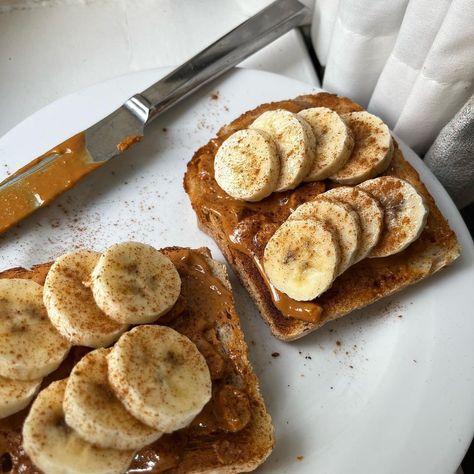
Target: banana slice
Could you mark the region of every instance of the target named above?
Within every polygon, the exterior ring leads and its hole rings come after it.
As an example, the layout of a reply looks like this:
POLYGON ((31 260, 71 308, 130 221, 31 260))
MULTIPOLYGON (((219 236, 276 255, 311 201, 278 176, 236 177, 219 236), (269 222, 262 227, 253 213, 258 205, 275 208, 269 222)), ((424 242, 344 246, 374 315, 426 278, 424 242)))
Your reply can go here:
POLYGON ((276 186, 275 191, 283 191, 292 189, 299 185, 310 171, 314 158, 316 143, 313 132, 309 124, 304 119, 293 113, 282 109, 278 109, 264 112, 251 124, 250 128, 261 130, 268 133, 276 144, 280 160, 280 175, 276 186))
POLYGON ((337 273, 341 274, 353 263, 358 251, 361 239, 361 229, 359 217, 351 207, 346 204, 321 197, 314 199, 301 205, 290 215, 289 219, 293 220, 316 219, 321 221, 335 231, 336 238, 340 246, 340 264, 337 273))
POLYGON ((48 318, 46 310, 43 304, 43 287, 31 280, 21 279, 0 279, 0 376, 16 380, 34 380, 43 377, 56 369, 68 353, 70 347, 68 342, 58 333, 48 318))
POLYGON ((136 327, 123 335, 115 345, 108 357, 108 373, 110 385, 130 413, 145 424, 159 431, 169 433, 187 426, 202 409, 211 397, 211 381, 210 374, 206 361, 197 348, 188 338, 168 327, 153 325, 145 325, 136 327))
POLYGON ((285 221, 269 240, 265 248, 263 262, 264 270, 270 281, 276 288, 297 301, 308 301, 314 299, 328 289, 336 276, 340 261, 340 254, 338 242, 333 234, 323 223, 316 220, 299 220, 294 219, 285 221))
POLYGON ((181 284, 180 277, 174 265, 169 258, 151 246, 136 242, 125 242, 111 246, 101 256, 92 274, 92 292, 95 300, 100 309, 111 318, 120 323, 127 324, 138 324, 152 322, 171 309, 180 294, 181 284))
POLYGON ((26 452, 36 466, 46 474, 118 474, 126 471, 134 455, 134 451, 126 451, 98 448, 80 438, 65 422, 63 408, 63 399, 67 380, 62 380, 52 383, 37 396, 23 425, 23 446, 26 452))
POLYGON ((401 179, 389 176, 383 176, 364 182, 358 186, 380 202, 384 210, 384 229, 378 243, 371 252, 369 257, 383 257, 397 253, 403 250, 419 237, 425 226, 428 215, 428 209, 423 198, 411 184, 401 179))
POLYGON ((73 369, 69 377, 66 388, 63 405, 66 423, 75 430, 81 438, 101 448, 111 448, 123 450, 138 450, 160 438, 161 433, 145 425, 132 416, 115 396, 109 385, 107 375, 107 355, 111 349, 97 349, 84 356, 73 369))
POLYGON ((49 270, 45 281, 43 298, 50 320, 59 332, 74 345, 79 345, 96 348, 111 345, 127 329, 127 325, 120 324, 108 317, 96 304, 90 288, 91 274, 100 257, 99 253, 86 250, 80 250, 65 254, 58 258, 49 270))
POLYGON ((382 232, 384 215, 383 210, 378 202, 367 193, 358 188, 348 187, 339 187, 328 191, 321 195, 328 198, 351 206, 357 213, 359 217, 361 228, 361 234, 360 245, 354 259, 355 263, 367 257, 378 241, 382 232))
POLYGON ((265 198, 275 190, 280 172, 280 162, 275 144, 268 134, 259 130, 241 130, 236 132, 223 142, 216 154, 214 164, 215 178, 220 187, 228 194, 237 199, 254 202, 265 198))
POLYGON ((355 141, 354 148, 351 155, 345 165, 338 171, 329 178, 341 184, 357 184, 363 181, 374 177, 386 170, 390 163, 393 153, 394 146, 389 129, 385 123, 379 118, 365 111, 346 114, 341 116, 353 133, 355 141))
POLYGON ((0 419, 7 417, 21 410, 27 406, 36 394, 41 384, 42 380, 41 378, 36 380, 26 381, 13 380, 2 377, 0 377, 0 419))
POLYGON ((298 113, 311 127, 316 139, 316 147, 314 161, 309 173, 303 181, 313 181, 322 180, 327 178, 338 171, 348 160, 352 152, 354 145, 354 141, 352 133, 346 124, 336 112, 326 107, 317 107, 302 110, 298 113))

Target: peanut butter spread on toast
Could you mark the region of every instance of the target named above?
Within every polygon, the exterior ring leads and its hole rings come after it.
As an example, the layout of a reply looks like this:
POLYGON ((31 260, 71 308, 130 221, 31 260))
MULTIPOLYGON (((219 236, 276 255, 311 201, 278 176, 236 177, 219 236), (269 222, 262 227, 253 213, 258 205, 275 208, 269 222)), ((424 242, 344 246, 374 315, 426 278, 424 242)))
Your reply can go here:
MULTIPOLYGON (((213 271, 205 254, 200 251, 178 248, 169 248, 162 251, 174 262, 182 281, 181 292, 177 302, 169 313, 159 319, 159 324, 169 326, 186 336, 194 342, 207 361, 212 379, 212 397, 210 401, 188 427, 171 434, 166 434, 150 446, 138 451, 127 472, 132 473, 156 473, 160 472, 181 473, 188 472, 200 465, 216 469, 240 460, 245 452, 245 459, 265 457, 265 453, 257 453, 258 449, 268 451, 268 443, 261 443, 260 447, 249 445, 250 433, 265 409, 262 402, 253 397, 256 381, 247 360, 245 345, 241 342, 232 341, 239 323, 234 314, 232 292, 213 271)), ((39 473, 22 448, 21 433, 23 422, 28 412, 29 407, 0 421, 0 472, 16 474, 39 473)), ((75 346, 59 368, 44 379, 42 389, 53 381, 67 377, 76 362, 91 349, 75 346)), ((50 264, 42 264, 30 271, 19 268, 4 272, 0 278, 30 278, 43 285, 50 264)))
POLYGON ((291 340, 353 310, 366 305, 382 297, 419 280, 449 263, 457 257, 459 250, 456 237, 413 168, 406 162, 396 142, 392 162, 383 175, 395 176, 411 183, 425 199, 430 211, 427 224, 419 239, 399 254, 381 258, 365 259, 354 265, 337 278, 330 289, 311 302, 297 302, 273 288, 262 271, 262 258, 265 247, 270 238, 296 207, 337 185, 328 180, 301 184, 294 190, 275 193, 256 203, 245 202, 234 199, 222 191, 214 179, 213 163, 216 152, 225 139, 236 131, 246 128, 264 111, 276 109, 285 109, 296 113, 304 109, 314 107, 327 107, 341 114, 363 110, 359 105, 347 99, 330 94, 322 93, 313 95, 301 96, 296 99, 265 104, 245 113, 221 129, 216 136, 196 152, 188 165, 183 185, 190 198, 201 228, 215 239, 224 254, 256 301, 264 318, 270 325, 275 335, 286 340, 291 340))

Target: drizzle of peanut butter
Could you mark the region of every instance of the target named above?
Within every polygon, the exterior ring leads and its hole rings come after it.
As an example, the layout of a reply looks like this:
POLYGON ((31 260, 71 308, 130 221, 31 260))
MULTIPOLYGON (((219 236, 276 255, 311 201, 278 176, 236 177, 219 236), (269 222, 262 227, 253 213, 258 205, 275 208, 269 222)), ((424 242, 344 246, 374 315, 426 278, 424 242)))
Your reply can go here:
MULTIPOLYGON (((207 466, 211 465, 216 468, 228 462, 222 455, 223 446, 228 446, 237 452, 251 430, 253 421, 249 388, 246 384, 249 368, 243 360, 240 347, 236 349, 228 341, 224 350, 219 331, 223 327, 232 323, 229 317, 233 312, 233 302, 231 290, 214 273, 207 258, 201 253, 193 250, 173 248, 163 251, 176 266, 182 281, 181 294, 172 310, 160 318, 156 323, 171 327, 190 338, 205 357, 211 373, 213 393, 210 401, 188 427, 171 434, 165 434, 157 441, 139 451, 135 456, 127 473, 189 472, 194 468, 196 446, 207 466)), ((0 420, 0 460, 11 465, 10 474, 35 474, 40 472, 33 464, 22 448, 21 441, 22 424, 30 408, 0 420)), ((44 379, 42 389, 51 382, 68 376, 72 368, 89 349, 75 346, 66 359, 57 370, 44 379)), ((46 274, 44 270, 38 283, 43 284, 46 274)), ((229 464, 235 460, 229 458, 229 464)), ((233 337, 227 334, 226 338, 233 337)))
POLYGON ((3 183, 9 182, 21 174, 30 170, 44 160, 53 155, 60 156, 46 164, 39 170, 24 177, 10 186, 0 191, 0 233, 5 231, 40 207, 50 203, 62 193, 76 184, 80 179, 102 165, 98 163, 94 163, 85 145, 85 133, 81 132, 65 141, 29 163, 6 179, 3 183))
POLYGON ((273 303, 280 311, 283 315, 311 323, 317 322, 321 318, 322 308, 318 304, 311 302, 298 301, 294 300, 284 293, 278 290, 269 280, 265 272, 260 258, 245 245, 233 239, 232 235, 228 237, 233 248, 247 255, 253 259, 254 263, 270 292, 273 303))

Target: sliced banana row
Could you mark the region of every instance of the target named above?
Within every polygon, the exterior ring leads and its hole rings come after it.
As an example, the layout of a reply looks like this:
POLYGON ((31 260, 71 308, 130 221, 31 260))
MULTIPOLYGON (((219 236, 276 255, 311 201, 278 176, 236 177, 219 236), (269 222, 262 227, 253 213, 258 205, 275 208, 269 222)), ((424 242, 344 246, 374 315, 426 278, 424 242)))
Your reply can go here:
POLYGON ((44 376, 56 369, 66 356, 71 344, 99 347, 117 342, 112 349, 99 348, 85 355, 75 366, 67 379, 51 383, 34 400, 23 426, 23 447, 33 463, 46 474, 67 473, 93 473, 116 474, 126 472, 135 452, 159 439, 163 433, 170 433, 187 426, 211 398, 212 388, 210 372, 205 358, 188 338, 168 327, 141 325, 126 333, 128 325, 154 321, 171 308, 180 294, 181 284, 179 275, 171 260, 152 247, 134 242, 127 242, 110 247, 102 254, 84 250, 68 253, 57 259, 48 272, 44 288, 30 279, 0 279, 0 418, 6 417, 26 407, 39 391, 44 376))
POLYGON ((341 184, 356 184, 379 175, 388 168, 393 154, 394 145, 389 129, 379 118, 365 111, 340 115, 327 107, 316 107, 303 110, 296 114, 283 109, 270 110, 263 113, 255 119, 248 129, 237 131, 225 140, 217 151, 214 162, 214 174, 217 183, 225 192, 236 199, 253 202, 261 200, 272 193, 293 189, 303 182, 322 180, 328 178, 341 184))
POLYGON ((44 303, 51 321, 57 330, 73 344, 97 348, 107 346, 115 342, 130 324, 141 324, 155 321, 172 307, 179 296, 181 284, 179 274, 170 259, 149 245, 135 242, 124 242, 110 247, 102 254, 85 250, 68 253, 57 259, 47 274, 44 290, 44 303))
POLYGON ((118 474, 126 471, 136 451, 159 439, 163 432, 169 433, 187 426, 202 409, 211 397, 211 377, 206 361, 197 348, 188 338, 168 327, 142 325, 121 336, 112 349, 97 349, 84 356, 74 368, 67 379, 52 383, 37 396, 25 421, 23 429, 23 447, 35 464, 47 474, 64 473, 99 473, 118 474))
POLYGON ((104 448, 113 448, 122 450, 133 449, 139 449, 159 439, 162 433, 155 430, 143 424, 130 414, 115 395, 108 381, 108 367, 107 358, 112 349, 99 348, 84 356, 75 366, 69 376, 66 387, 63 404, 66 423, 83 439, 97 446, 104 448))
POLYGON ((117 340, 131 324, 141 324, 155 321, 172 307, 180 294, 181 284, 179 274, 170 259, 151 246, 134 242, 125 242, 111 247, 102 254, 85 250, 68 253, 58 258, 49 270, 43 287, 32 280, 20 279, 0 279, 0 419, 25 408, 37 392, 43 377, 57 369, 68 353, 71 345, 80 345, 94 348, 108 346, 117 340))
POLYGON ((301 205, 294 211, 269 240, 264 251, 263 265, 270 282, 278 289, 297 301, 307 301, 316 298, 329 288, 336 277, 342 273, 350 266, 367 257, 385 257, 402 251, 419 237, 426 223, 428 209, 422 197, 410 183, 395 177, 383 176, 365 182, 354 188, 348 187, 337 187, 320 195, 315 199, 301 205))
POLYGON ((44 286, 43 295, 44 304, 47 309, 48 315, 52 323, 59 333, 72 344, 93 347, 107 346, 114 342, 128 327, 113 320, 100 310, 95 301, 90 288, 91 274, 100 258, 100 253, 86 250, 80 250, 61 255, 52 265, 47 275, 44 286))

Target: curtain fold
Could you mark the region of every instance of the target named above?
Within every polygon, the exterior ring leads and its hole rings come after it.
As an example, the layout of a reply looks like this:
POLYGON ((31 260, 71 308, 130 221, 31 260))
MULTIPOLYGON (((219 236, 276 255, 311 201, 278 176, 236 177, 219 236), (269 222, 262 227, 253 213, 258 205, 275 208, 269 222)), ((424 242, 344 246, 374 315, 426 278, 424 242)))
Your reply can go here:
POLYGON ((427 150, 445 124, 446 125, 472 94, 474 90, 474 0, 335 0, 316 0, 312 30, 312 37, 319 60, 325 68, 323 88, 350 97, 380 117, 408 144, 421 154, 427 150))
POLYGON ((450 4, 452 0, 439 0, 436 8, 430 8, 434 0, 418 0, 409 3, 392 52, 389 57, 379 78, 370 100, 369 106, 375 115, 384 114, 386 123, 393 129, 397 124, 398 119, 401 114, 420 71, 428 54, 450 4), (392 87, 393 78, 397 78, 397 87, 392 87), (422 17, 424 21, 416 21, 422 17))

